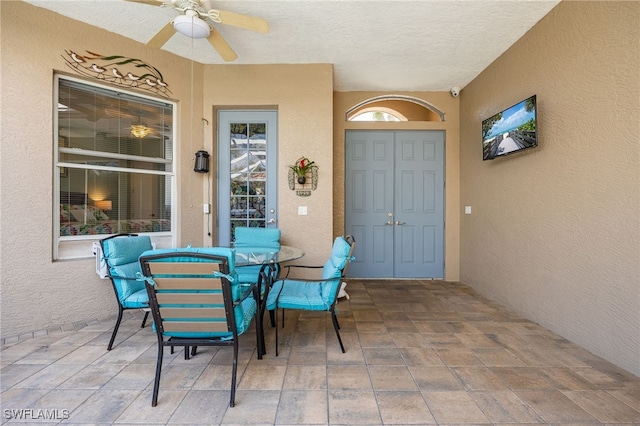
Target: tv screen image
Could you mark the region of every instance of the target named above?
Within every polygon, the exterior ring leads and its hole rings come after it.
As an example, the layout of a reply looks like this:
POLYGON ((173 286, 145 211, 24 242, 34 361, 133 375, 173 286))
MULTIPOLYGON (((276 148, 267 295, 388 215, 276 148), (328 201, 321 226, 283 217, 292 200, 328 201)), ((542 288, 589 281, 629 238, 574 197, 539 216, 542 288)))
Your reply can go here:
POLYGON ((526 150, 537 146, 537 121, 536 94, 482 121, 482 132, 483 160, 488 160, 526 150))

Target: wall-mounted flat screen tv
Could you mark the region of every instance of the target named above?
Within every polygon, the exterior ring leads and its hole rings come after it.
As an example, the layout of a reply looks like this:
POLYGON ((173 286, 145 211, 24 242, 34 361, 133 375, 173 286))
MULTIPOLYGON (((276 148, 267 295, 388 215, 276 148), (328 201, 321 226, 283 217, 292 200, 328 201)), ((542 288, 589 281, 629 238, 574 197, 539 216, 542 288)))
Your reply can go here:
POLYGON ((483 160, 491 160, 503 156, 529 149, 537 146, 537 115, 536 94, 482 121, 482 134, 483 160))

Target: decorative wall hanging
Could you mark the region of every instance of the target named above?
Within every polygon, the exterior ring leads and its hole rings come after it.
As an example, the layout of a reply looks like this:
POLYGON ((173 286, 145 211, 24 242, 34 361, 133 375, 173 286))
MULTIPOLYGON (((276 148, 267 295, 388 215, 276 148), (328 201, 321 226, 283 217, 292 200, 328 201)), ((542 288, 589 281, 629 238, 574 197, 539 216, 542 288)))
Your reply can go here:
POLYGON ((100 54, 88 51, 86 55, 80 55, 70 50, 65 50, 66 56, 62 56, 68 66, 79 74, 114 84, 119 86, 130 87, 149 91, 161 96, 168 98, 171 92, 168 88, 168 84, 163 79, 162 75, 159 70, 152 66, 145 63, 138 59, 128 58, 118 55, 105 56, 100 54), (96 62, 100 62, 99 66, 96 62))
POLYGON ((312 191, 317 189, 318 179, 318 166, 312 161, 305 157, 300 157, 293 166, 289 166, 288 181, 290 190, 296 190, 296 195, 301 196, 310 196, 312 191))

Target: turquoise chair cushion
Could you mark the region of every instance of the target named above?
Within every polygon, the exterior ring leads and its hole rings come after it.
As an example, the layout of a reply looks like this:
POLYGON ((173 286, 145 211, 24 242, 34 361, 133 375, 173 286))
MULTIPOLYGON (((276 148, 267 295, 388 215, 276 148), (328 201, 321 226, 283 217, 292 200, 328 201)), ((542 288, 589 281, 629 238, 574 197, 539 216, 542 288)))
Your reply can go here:
MULTIPOLYGON (((234 246, 238 248, 247 249, 267 249, 280 250, 280 243, 281 233, 280 229, 274 228, 235 227, 234 231, 235 237, 234 246)), ((240 283, 255 283, 258 281, 261 265, 247 265, 238 267, 237 272, 240 283)))
POLYGON ((332 249, 329 260, 324 264, 322 274, 322 279, 340 278, 343 270, 349 259, 350 246, 346 240, 342 237, 336 237, 332 249))
MULTIPOLYGON (((334 299, 323 298, 323 294, 329 294, 325 287, 331 287, 331 281, 323 282, 310 282, 287 279, 277 281, 273 286, 269 293, 267 300, 267 309, 272 310, 276 309, 276 301, 279 308, 309 310, 328 311, 334 299)), ((338 282, 340 280, 333 280, 338 282)))
POLYGON ((267 297, 267 309, 272 310, 276 308, 276 303, 278 308, 310 310, 328 310, 335 299, 339 288, 342 271, 350 259, 349 255, 351 247, 343 237, 337 237, 334 241, 330 257, 323 267, 322 278, 325 282, 308 282, 301 280, 292 280, 288 279, 275 282, 267 297))
POLYGON ((266 248, 270 248, 278 250, 280 249, 280 243, 281 233, 280 229, 273 228, 236 227, 234 230, 235 239, 234 244, 235 247, 266 248))
POLYGON ((143 308, 148 307, 148 294, 145 287, 143 289, 136 292, 130 295, 123 303, 123 308, 130 309, 139 308, 143 308))
POLYGON ((108 261, 110 267, 109 273, 112 277, 121 305, 126 308, 139 308, 148 306, 148 300, 144 283, 136 280, 137 274, 141 272, 140 265, 138 259, 140 254, 152 248, 151 240, 149 236, 124 236, 110 239, 103 241, 103 255, 108 261))
MULTIPOLYGON (((257 304, 251 293, 247 294, 247 286, 239 282, 235 269, 235 249, 216 247, 193 248, 189 247, 186 248, 174 248, 150 250, 140 254, 143 256, 160 254, 183 253, 200 253, 209 254, 226 257, 229 267, 229 273, 231 290, 234 301, 238 301, 242 296, 246 296, 234 309, 234 313, 238 335, 244 333, 248 328, 257 310, 257 304)), ((183 332, 165 332, 164 335, 170 337, 195 338, 202 338, 213 337, 217 338, 232 337, 232 332, 215 332, 209 333, 193 332, 189 333, 183 332)), ((198 262, 206 262, 206 260, 197 258, 176 256, 172 258, 158 259, 158 261, 171 262, 179 261, 198 262)), ((199 290, 193 290, 196 292, 206 292, 199 290)))
POLYGON ((236 271, 238 276, 239 283, 255 283, 258 281, 258 277, 261 269, 261 265, 247 265, 245 266, 239 266, 236 271))

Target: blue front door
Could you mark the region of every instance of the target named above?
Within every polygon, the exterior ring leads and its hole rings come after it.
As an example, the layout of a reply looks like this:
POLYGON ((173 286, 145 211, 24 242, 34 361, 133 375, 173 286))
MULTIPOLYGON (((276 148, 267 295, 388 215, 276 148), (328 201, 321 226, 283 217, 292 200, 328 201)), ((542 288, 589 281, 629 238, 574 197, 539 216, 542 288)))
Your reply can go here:
POLYGON ((354 235, 356 242, 355 261, 350 264, 348 275, 352 277, 373 278, 444 278, 444 131, 363 131, 348 131, 346 135, 346 160, 345 221, 346 233, 354 235))

